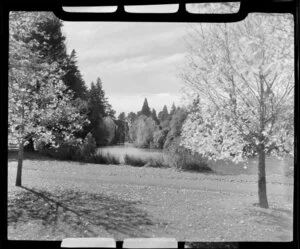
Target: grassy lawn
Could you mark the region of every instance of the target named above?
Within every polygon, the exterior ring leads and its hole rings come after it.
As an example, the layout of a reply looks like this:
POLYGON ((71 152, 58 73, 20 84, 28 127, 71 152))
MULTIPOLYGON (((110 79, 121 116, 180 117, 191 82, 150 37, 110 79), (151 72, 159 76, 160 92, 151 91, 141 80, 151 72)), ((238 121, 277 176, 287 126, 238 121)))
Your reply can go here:
POLYGON ((24 162, 23 179, 23 188, 18 188, 14 186, 17 162, 14 156, 10 157, 8 161, 8 239, 60 240, 67 237, 113 237, 118 240, 133 237, 174 237, 181 241, 185 240, 196 241, 288 241, 292 240, 293 194, 293 179, 279 174, 272 174, 267 176, 268 186, 267 186, 270 208, 266 210, 257 207, 257 176, 248 174, 236 175, 205 174, 186 172, 179 172, 171 168, 163 168, 135 167, 124 165, 102 165, 52 160, 45 157, 40 157, 33 154, 27 154, 24 162))

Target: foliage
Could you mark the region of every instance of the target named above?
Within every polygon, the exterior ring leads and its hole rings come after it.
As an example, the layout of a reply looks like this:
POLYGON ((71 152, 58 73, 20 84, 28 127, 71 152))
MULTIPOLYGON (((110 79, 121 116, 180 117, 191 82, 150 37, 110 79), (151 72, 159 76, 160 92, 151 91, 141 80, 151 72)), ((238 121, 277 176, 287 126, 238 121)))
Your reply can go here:
POLYGON ((248 156, 258 152, 259 145, 263 144, 265 152, 280 155, 293 152, 293 94, 294 84, 293 80, 292 25, 290 20, 280 15, 271 15, 253 14, 241 23, 229 25, 228 24, 202 25, 195 27, 192 36, 191 52, 189 59, 189 69, 183 74, 183 78, 191 90, 199 94, 201 99, 198 112, 190 113, 183 129, 183 145, 192 150, 214 159, 223 159, 227 158, 237 161, 245 160, 248 156), (251 149, 245 150, 246 146, 251 149))
POLYGON ((156 112, 156 111, 153 107, 151 114, 151 116, 156 123, 157 124, 159 124, 159 122, 156 112))
POLYGON ((118 117, 118 120, 125 121, 126 115, 124 112, 121 112, 118 117))
POLYGON ((144 158, 134 156, 130 155, 127 155, 127 153, 124 157, 124 163, 127 165, 135 166, 139 166, 140 167, 145 165, 146 163, 147 165, 147 160, 144 158))
POLYGON ((237 162, 246 160, 249 156, 258 155, 258 190, 260 207, 268 208, 265 169, 266 155, 282 156, 287 153, 293 155, 294 134, 293 119, 293 92, 294 88, 293 65, 293 23, 292 16, 256 14, 252 14, 242 22, 231 24, 202 24, 195 26, 191 34, 190 53, 187 70, 183 72, 182 77, 192 91, 196 93, 200 98, 197 110, 190 113, 183 127, 181 145, 210 159, 227 159, 237 162))
POLYGON ((72 50, 71 54, 67 57, 67 64, 65 65, 65 69, 66 73, 63 77, 64 82, 68 88, 73 90, 74 92, 74 98, 79 98, 83 100, 87 100, 88 94, 88 92, 81 74, 77 66, 77 58, 76 51, 72 50))
POLYGON ((98 77, 95 85, 92 81, 88 97, 88 104, 89 114, 88 114, 90 122, 91 122, 90 129, 95 139, 98 146, 108 145, 113 139, 114 133, 115 125, 111 121, 114 117, 114 113, 115 113, 112 109, 110 104, 109 104, 104 92, 101 79, 98 77))
POLYGON ((112 144, 115 138, 116 132, 117 127, 115 122, 114 122, 110 116, 107 116, 103 118, 100 118, 98 129, 96 129, 97 133, 96 138, 97 136, 97 142, 98 146, 103 146, 112 144))
POLYGON ((96 146, 96 142, 92 134, 90 133, 88 133, 86 137, 83 142, 83 143, 80 147, 80 153, 82 158, 88 158, 93 154, 94 154, 97 147, 96 146))
POLYGON ((162 111, 158 113, 158 118, 161 124, 162 123, 166 121, 169 121, 169 115, 168 110, 166 105, 165 104, 162 111))
POLYGON ((153 139, 153 133, 156 127, 155 121, 150 117, 147 117, 143 115, 142 115, 138 117, 138 118, 135 122, 136 132, 136 136, 135 145, 138 147, 145 148, 149 148, 150 145, 153 139))
POLYGON ((181 137, 175 137, 165 148, 165 150, 168 155, 167 157, 166 164, 177 169, 182 170, 201 172, 212 173, 213 171, 208 165, 207 160, 197 153, 194 153, 190 150, 180 145, 181 139, 181 137))
POLYGON ((180 108, 182 109, 174 109, 173 112, 171 120, 169 124, 170 130, 167 135, 166 140, 164 144, 164 148, 168 148, 170 144, 175 138, 180 137, 183 123, 184 123, 188 114, 187 110, 184 108, 180 108))
POLYGON ((166 139, 168 133, 168 129, 156 129, 153 134, 153 140, 151 144, 151 148, 158 149, 163 149, 166 139))
POLYGON ((61 80, 64 73, 58 66, 58 62, 46 60, 44 56, 36 50, 38 42, 32 34, 46 35, 43 32, 38 30, 38 23, 43 22, 46 18, 44 13, 26 12, 10 12, 9 61, 9 134, 10 138, 17 140, 19 144, 26 144, 30 138, 42 140, 52 144, 52 146, 58 146, 54 140, 58 130, 60 138, 64 140, 72 140, 75 132, 81 129, 83 124, 89 122, 78 111, 76 107, 71 104, 73 93, 67 89, 61 80))
POLYGON ((147 116, 147 117, 151 115, 151 113, 148 103, 147 98, 145 98, 140 114, 141 115, 147 116))
POLYGON ((115 134, 114 143, 124 143, 129 140, 129 136, 128 131, 129 133, 129 127, 127 122, 119 119, 114 121, 116 125, 116 129, 115 134))
POLYGON ((110 154, 110 153, 103 154, 100 152, 96 152, 98 153, 94 153, 88 160, 88 162, 98 164, 113 164, 117 165, 121 163, 120 162, 119 158, 115 156, 110 154))

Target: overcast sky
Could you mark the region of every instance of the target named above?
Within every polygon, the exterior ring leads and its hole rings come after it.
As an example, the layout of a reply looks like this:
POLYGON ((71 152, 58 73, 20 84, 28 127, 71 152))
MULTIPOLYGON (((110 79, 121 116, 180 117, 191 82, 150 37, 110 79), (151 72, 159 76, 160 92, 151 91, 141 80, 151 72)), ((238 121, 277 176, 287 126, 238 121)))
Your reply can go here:
POLYGON ((123 111, 127 113, 131 111, 139 111, 142 106, 144 98, 147 97, 150 108, 155 108, 158 113, 166 103, 169 109, 173 101, 176 104, 180 104, 181 79, 178 76, 179 69, 182 65, 184 57, 186 53, 186 48, 184 39, 188 28, 187 24, 161 23, 139 23, 97 22, 64 22, 63 32, 66 37, 68 52, 75 48, 77 55, 79 68, 88 87, 93 80, 95 82, 97 77, 101 78, 104 89, 111 104, 118 114, 123 111))

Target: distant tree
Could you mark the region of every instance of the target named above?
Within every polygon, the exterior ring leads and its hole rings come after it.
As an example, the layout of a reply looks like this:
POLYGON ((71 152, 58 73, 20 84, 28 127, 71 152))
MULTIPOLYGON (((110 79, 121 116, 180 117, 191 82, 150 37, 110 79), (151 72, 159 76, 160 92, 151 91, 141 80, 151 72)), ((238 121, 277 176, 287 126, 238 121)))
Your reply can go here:
POLYGON ((116 113, 114 109, 113 111, 113 109, 110 103, 109 103, 107 98, 105 98, 105 105, 106 115, 112 118, 113 119, 115 119, 115 115, 116 113))
POLYGON ((139 114, 144 115, 148 117, 151 116, 151 112, 149 107, 148 104, 147 98, 145 98, 141 111, 141 113, 139 114))
POLYGON ((171 118, 172 116, 176 111, 176 107, 174 103, 173 103, 171 107, 170 116, 171 118))
POLYGON ((136 121, 135 120, 136 134, 135 145, 138 147, 145 148, 149 148, 153 140, 153 134, 156 129, 156 124, 154 120, 150 117, 147 117, 143 115, 140 115, 136 121))
POLYGON ((126 118, 126 121, 128 122, 129 128, 131 126, 137 117, 137 114, 133 112, 129 112, 126 118))
POLYGON ((157 124, 159 124, 159 122, 156 112, 156 111, 153 107, 151 114, 151 116, 156 123, 157 124))
POLYGON ((128 125, 128 138, 129 142, 134 142, 136 138, 136 135, 135 122, 137 118, 137 114, 133 112, 129 112, 126 118, 126 121, 128 125))
POLYGON ((105 116, 107 117, 101 118, 101 122, 99 122, 99 124, 98 131, 100 135, 98 138, 98 146, 104 146, 113 144, 113 143, 115 139, 117 126, 113 120, 110 116, 105 116))
POLYGON ((103 97, 102 87, 98 80, 98 85, 95 85, 92 81, 91 86, 91 87, 89 91, 88 102, 89 115, 90 125, 90 129, 92 134, 95 139, 98 146, 101 144, 101 139, 104 135, 99 130, 104 117, 105 117, 105 109, 103 97))
POLYGON ((165 104, 161 112, 158 113, 158 118, 161 125, 162 123, 163 128, 164 127, 169 125, 169 116, 170 118, 169 114, 168 109, 166 105, 165 104))
POLYGON ((126 116, 125 112, 121 112, 118 117, 118 120, 125 121, 126 116))
POLYGON ((97 84, 91 83, 91 87, 89 91, 88 98, 89 119, 91 123, 89 128, 94 137, 96 141, 98 146, 105 145, 106 130, 104 122, 106 117, 110 117, 111 119, 115 119, 115 112, 112 108, 107 99, 104 91, 101 79, 98 76, 96 83, 97 84))
POLYGON ((116 128, 116 136, 114 142, 115 143, 124 143, 129 140, 129 128, 128 123, 124 120, 123 120, 117 119, 119 120, 115 120, 116 128))
MULTIPOLYGON (((183 124, 187 117, 188 113, 188 111, 184 108, 179 108, 181 109, 176 109, 173 114, 169 124, 170 129, 167 135, 166 140, 164 146, 164 148, 168 148, 175 139, 176 138, 180 137, 183 124)), ((176 141, 178 141, 177 139, 176 141)))
POLYGON ((157 149, 163 149, 164 147, 164 146, 166 139, 167 135, 169 131, 168 129, 160 129, 158 128, 154 131, 153 136, 153 141, 151 145, 152 148, 157 149))

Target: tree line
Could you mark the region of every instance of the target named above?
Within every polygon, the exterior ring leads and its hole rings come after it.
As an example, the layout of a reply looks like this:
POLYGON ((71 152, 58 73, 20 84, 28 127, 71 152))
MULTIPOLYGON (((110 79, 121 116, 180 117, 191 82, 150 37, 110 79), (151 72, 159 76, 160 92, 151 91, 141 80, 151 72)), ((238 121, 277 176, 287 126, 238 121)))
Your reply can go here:
POLYGON ((132 143, 137 147, 143 148, 166 149, 170 146, 174 139, 180 136, 181 127, 187 115, 187 109, 184 107, 176 107, 174 102, 169 113, 167 106, 165 104, 161 111, 157 114, 154 108, 150 109, 147 98, 146 97, 142 106, 141 111, 135 112, 128 112, 127 117, 123 111, 117 118, 126 122, 128 126, 124 132, 126 141, 132 143))

